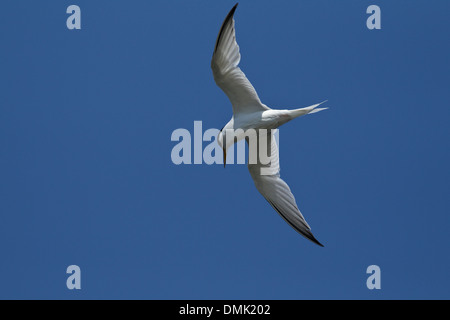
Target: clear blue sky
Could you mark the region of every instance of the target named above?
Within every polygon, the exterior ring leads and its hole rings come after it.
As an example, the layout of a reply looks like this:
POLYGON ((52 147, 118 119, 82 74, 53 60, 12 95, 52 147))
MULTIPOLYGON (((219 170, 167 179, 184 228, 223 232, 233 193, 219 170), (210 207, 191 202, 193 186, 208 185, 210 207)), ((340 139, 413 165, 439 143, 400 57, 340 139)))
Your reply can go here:
POLYGON ((180 127, 193 131, 194 120, 203 121, 203 128, 221 128, 231 117, 230 101, 214 83, 209 63, 221 22, 236 1, 7 1, 0 12, 0 255, 0 299, 407 299, 450 298, 449 256, 450 198, 450 116, 449 93, 450 84, 449 1, 241 1, 235 15, 238 41, 242 52, 241 66, 265 104, 275 108, 300 108, 328 99, 329 110, 290 122, 280 129, 281 174, 289 184, 315 236, 325 245, 323 249, 306 240, 286 224, 255 189, 245 165, 176 165, 171 162, 172 131, 180 127), (66 289, 66 268, 73 263, 81 268, 81 291, 66 289), (66 29, 66 8, 73 3, 81 7, 81 30, 66 29), (366 267, 375 264, 381 268, 381 290, 366 289, 366 267), (381 30, 368 30, 366 8, 373 3, 381 7, 381 30))

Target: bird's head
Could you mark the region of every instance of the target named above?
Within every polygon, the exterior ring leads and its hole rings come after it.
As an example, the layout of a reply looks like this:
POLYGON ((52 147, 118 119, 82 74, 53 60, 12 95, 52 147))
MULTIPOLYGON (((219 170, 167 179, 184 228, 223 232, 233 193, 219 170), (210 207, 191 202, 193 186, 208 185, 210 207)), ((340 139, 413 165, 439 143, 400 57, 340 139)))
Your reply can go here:
POLYGON ((222 148, 223 152, 223 158, 224 168, 226 164, 226 153, 229 147, 239 140, 240 140, 240 136, 236 136, 236 132, 233 128, 233 124, 231 121, 221 129, 218 135, 217 139, 218 145, 222 148))

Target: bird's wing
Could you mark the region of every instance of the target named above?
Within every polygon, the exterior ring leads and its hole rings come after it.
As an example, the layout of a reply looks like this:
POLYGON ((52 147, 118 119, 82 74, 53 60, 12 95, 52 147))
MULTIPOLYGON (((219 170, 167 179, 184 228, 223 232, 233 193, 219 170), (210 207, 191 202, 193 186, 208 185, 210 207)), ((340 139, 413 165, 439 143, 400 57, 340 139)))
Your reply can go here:
MULTIPOLYGON (((253 160, 257 159, 256 163, 251 164, 251 151, 249 151, 249 161, 248 168, 257 189, 286 222, 298 232, 316 244, 323 246, 313 235, 309 226, 297 206, 294 196, 286 182, 280 178, 280 171, 278 149, 273 133, 269 130, 265 133, 263 132, 259 134, 257 148, 259 155, 266 153, 270 162, 264 165, 262 162, 267 163, 267 161, 260 161, 262 156, 253 157, 253 160), (260 144, 259 141, 263 135, 266 135, 266 138, 268 151, 263 150, 259 151, 260 144)), ((249 144, 249 150, 252 149, 249 144)), ((262 146, 266 145, 262 142, 262 146)), ((248 137, 246 142, 249 142, 248 137)))
POLYGON ((232 104, 233 114, 248 112, 253 112, 267 110, 270 108, 262 104, 253 86, 238 66, 240 59, 239 47, 236 41, 233 15, 237 7, 237 3, 231 10, 225 19, 223 23, 217 38, 213 55, 212 57, 211 66, 216 84, 225 92, 232 104))

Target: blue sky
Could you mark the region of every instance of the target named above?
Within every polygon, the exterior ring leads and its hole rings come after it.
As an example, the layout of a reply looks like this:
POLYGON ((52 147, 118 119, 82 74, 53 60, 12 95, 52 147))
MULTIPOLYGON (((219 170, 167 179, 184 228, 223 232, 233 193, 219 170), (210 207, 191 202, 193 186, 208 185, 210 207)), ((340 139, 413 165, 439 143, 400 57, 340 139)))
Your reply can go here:
POLYGON ((235 1, 10 1, 3 4, 0 16, 1 65, 0 124, 0 299, 449 299, 449 286, 450 138, 448 91, 450 83, 448 1, 318 1, 241 1, 234 17, 242 56, 240 66, 256 88, 262 101, 273 108, 300 108, 328 99, 329 110, 291 121, 280 129, 281 174, 290 186, 316 238, 325 245, 323 249, 306 240, 286 224, 255 189, 245 165, 174 165, 171 160, 172 131, 181 127, 193 132, 194 121, 203 121, 203 129, 222 127, 232 115, 229 101, 213 81, 209 63, 219 28, 235 1), (66 29, 66 8, 73 3, 81 7, 81 30, 66 29), (81 291, 66 288, 66 267, 75 264, 81 268, 81 291), (381 8, 381 30, 368 30, 366 8, 373 3, 381 8), (381 267, 381 290, 368 290, 366 268, 372 264, 381 267))

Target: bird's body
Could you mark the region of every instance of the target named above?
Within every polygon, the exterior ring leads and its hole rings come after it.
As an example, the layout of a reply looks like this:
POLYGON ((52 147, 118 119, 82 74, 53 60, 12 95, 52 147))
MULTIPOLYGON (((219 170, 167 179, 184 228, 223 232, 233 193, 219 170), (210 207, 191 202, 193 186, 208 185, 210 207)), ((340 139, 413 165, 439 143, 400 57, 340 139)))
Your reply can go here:
POLYGON ((273 136, 272 130, 295 118, 307 114, 317 112, 327 108, 317 108, 321 103, 313 105, 309 107, 291 110, 282 110, 272 109, 262 103, 252 85, 238 66, 240 59, 239 47, 236 41, 233 16, 237 6, 237 3, 231 10, 223 23, 216 41, 211 66, 216 84, 223 90, 230 100, 233 108, 233 115, 231 119, 223 128, 216 139, 224 152, 224 166, 226 162, 226 150, 237 141, 245 138, 250 146, 255 146, 256 156, 252 159, 250 150, 248 168, 257 189, 280 215, 298 232, 318 245, 323 246, 313 236, 308 225, 299 210, 294 197, 288 185, 280 177, 280 171, 277 145, 273 136), (255 133, 254 141, 250 136, 249 132, 255 133), (261 156, 265 154, 265 162, 261 156))
POLYGON ((222 132, 226 129, 233 129, 235 130, 240 129, 244 130, 253 129, 275 129, 293 119, 306 114, 311 113, 311 111, 319 111, 325 108, 314 109, 320 104, 309 107, 292 110, 284 110, 270 109, 262 111, 258 111, 247 113, 241 113, 237 116, 233 115, 229 122, 223 127, 222 132))
POLYGON ((239 116, 233 116, 230 120, 224 127, 222 131, 229 129, 238 130, 236 129, 241 129, 245 131, 249 129, 275 129, 284 123, 291 119, 289 113, 284 110, 268 110, 264 111, 256 111, 256 112, 240 114, 239 116))

